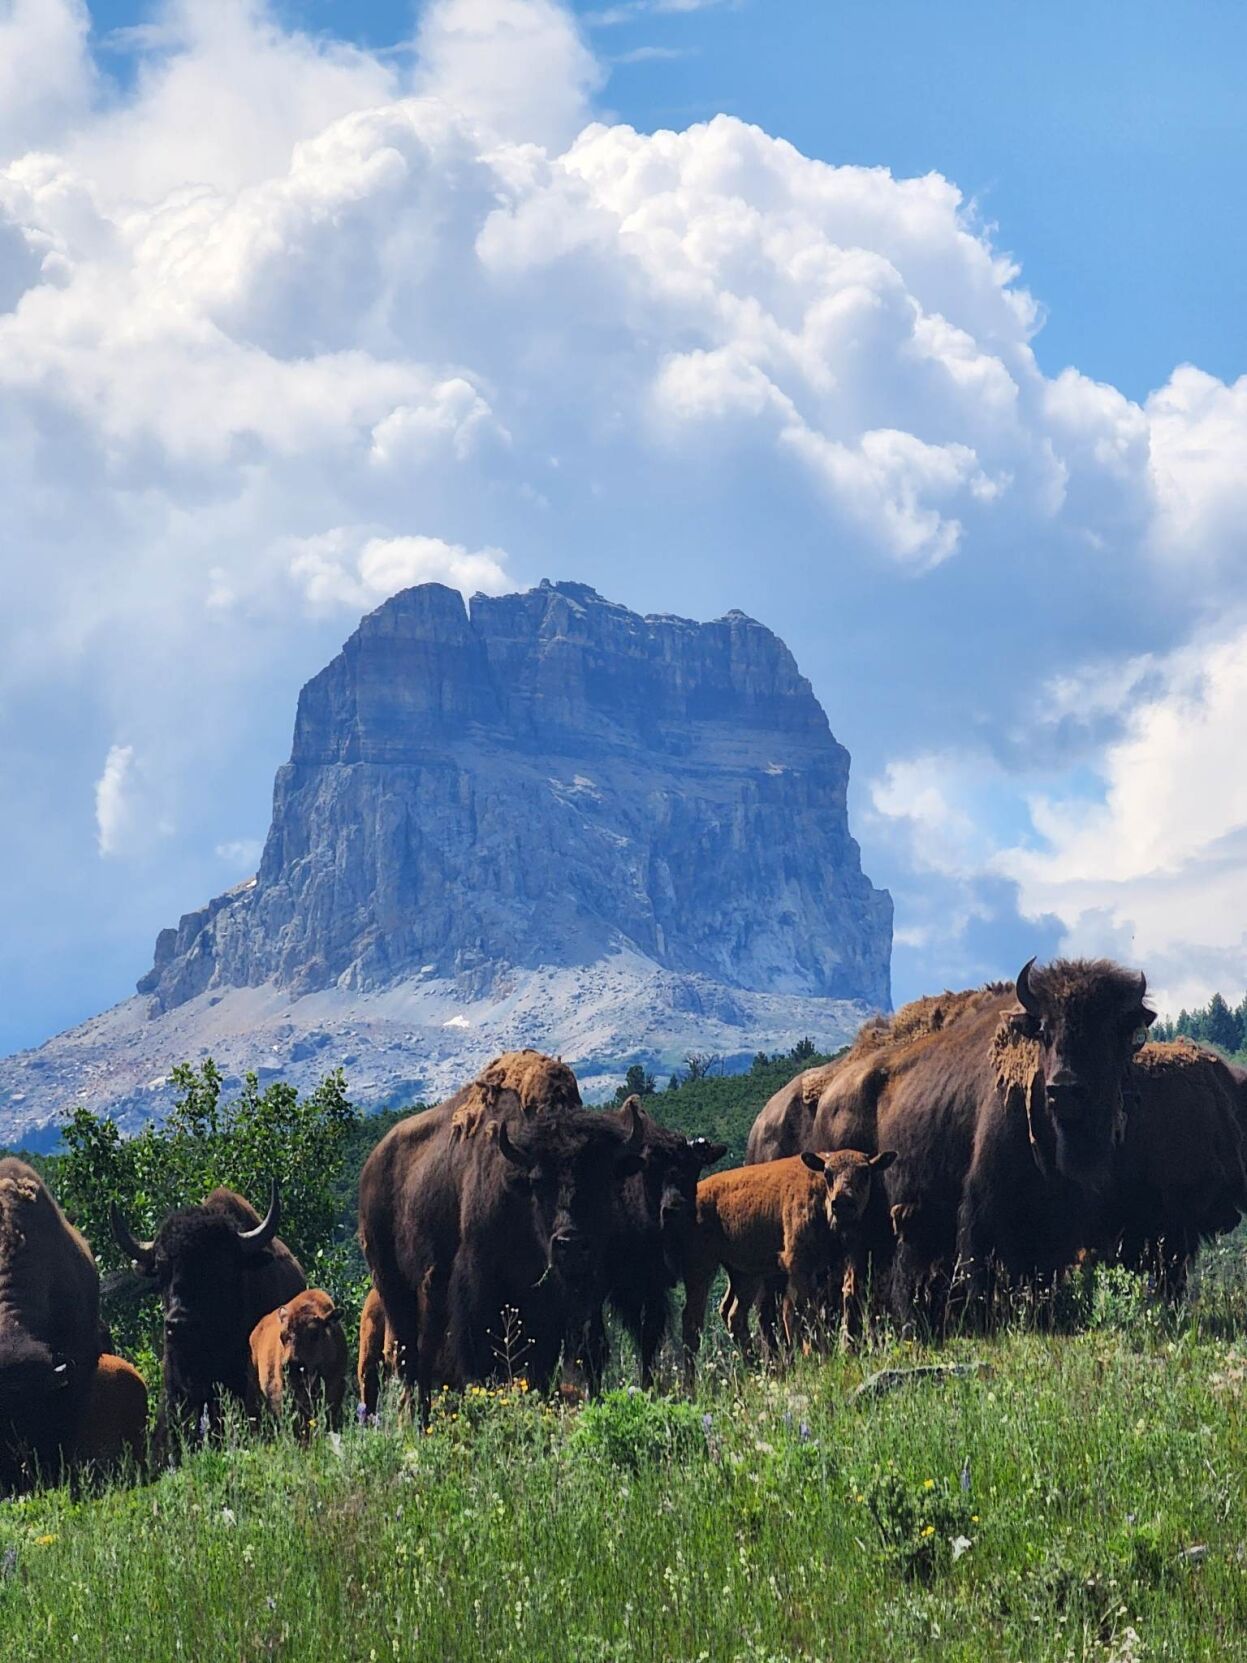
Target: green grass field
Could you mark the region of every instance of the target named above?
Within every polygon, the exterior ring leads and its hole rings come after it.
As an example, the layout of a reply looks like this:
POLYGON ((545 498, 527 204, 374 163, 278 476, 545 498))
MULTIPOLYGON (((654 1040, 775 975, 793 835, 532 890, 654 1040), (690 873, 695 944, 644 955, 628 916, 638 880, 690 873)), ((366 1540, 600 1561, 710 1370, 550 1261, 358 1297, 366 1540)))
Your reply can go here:
POLYGON ((536 1659, 572 1663, 641 1659, 771 1662, 921 1659, 1219 1659, 1247 1657, 1247 1346, 1221 1335, 1241 1315, 1238 1292, 1219 1282, 1203 1292, 1202 1314, 1174 1323, 1150 1311, 1136 1286, 1111 1278, 1098 1292, 1087 1331, 1068 1337, 1015 1331, 988 1342, 957 1341, 932 1354, 889 1341, 860 1356, 800 1361, 782 1377, 743 1372, 714 1345, 696 1403, 617 1391, 587 1411, 554 1407, 518 1390, 447 1400, 426 1435, 390 1415, 380 1429, 354 1427, 302 1450, 288 1437, 200 1452, 157 1480, 77 1502, 61 1489, 0 1508, 0 1657, 168 1660, 536 1659), (875 1368, 983 1358, 990 1374, 909 1385, 880 1399, 853 1404, 851 1390, 875 1368))

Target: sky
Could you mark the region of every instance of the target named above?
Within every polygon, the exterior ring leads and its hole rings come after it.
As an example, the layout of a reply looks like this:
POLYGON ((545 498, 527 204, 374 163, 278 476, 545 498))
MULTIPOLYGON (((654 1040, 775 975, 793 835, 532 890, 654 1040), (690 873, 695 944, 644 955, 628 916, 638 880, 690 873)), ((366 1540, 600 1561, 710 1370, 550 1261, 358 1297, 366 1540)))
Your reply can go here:
POLYGON ((574 577, 638 609, 710 618, 739 605, 787 640, 854 758, 849 811, 867 873, 896 897, 896 998, 1012 973, 1031 953, 1104 953, 1144 968, 1164 1010, 1247 987, 1247 783, 1235 764, 1247 713, 1247 348, 1242 325, 1244 125, 1237 89, 1247 18, 1238 4, 1105 0, 1101 5, 757 0, 434 0, 413 9, 394 0, 0 0, 0 920, 0 1052, 31 1044, 129 994, 160 928, 253 871, 300 688, 370 608, 407 583, 433 579, 492 592, 574 577))

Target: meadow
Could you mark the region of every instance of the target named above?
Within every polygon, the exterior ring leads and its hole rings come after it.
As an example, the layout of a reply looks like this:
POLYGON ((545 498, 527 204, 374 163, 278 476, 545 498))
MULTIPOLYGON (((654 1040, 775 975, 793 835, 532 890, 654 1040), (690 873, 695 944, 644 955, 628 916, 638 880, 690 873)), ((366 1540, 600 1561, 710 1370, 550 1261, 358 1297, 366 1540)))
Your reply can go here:
POLYGON ((516 1385, 441 1401, 425 1434, 388 1407, 379 1424, 318 1435, 305 1451, 287 1433, 258 1444, 239 1425, 223 1447, 189 1453, 176 1472, 81 1500, 58 1488, 0 1507, 0 1657, 22 1658, 299 1660, 472 1659, 615 1663, 644 1658, 706 1663, 895 1663, 899 1659, 1221 1659, 1247 1656, 1247 1344, 1247 1316, 1236 1250, 1227 1247, 1179 1318, 1155 1310, 1141 1285, 1119 1272, 1100 1273, 1074 1334, 1039 1333, 1021 1322, 989 1341, 959 1338, 932 1352, 885 1336, 857 1354, 800 1360, 780 1375, 742 1370, 719 1340, 710 1350, 695 1401, 636 1393, 625 1358, 605 1399, 584 1408, 539 1401, 516 1385), (909 1381, 887 1395, 853 1400, 854 1389, 877 1369, 953 1361, 986 1365, 961 1377, 909 1381))

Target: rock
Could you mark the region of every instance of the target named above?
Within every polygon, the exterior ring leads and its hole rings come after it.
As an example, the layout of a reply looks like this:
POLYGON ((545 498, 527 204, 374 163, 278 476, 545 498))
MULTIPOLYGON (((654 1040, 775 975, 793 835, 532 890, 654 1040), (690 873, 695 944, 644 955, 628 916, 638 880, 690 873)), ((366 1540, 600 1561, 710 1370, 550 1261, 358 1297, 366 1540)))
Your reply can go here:
POLYGON ((160 932, 153 967, 138 985, 168 1011, 210 988, 274 983, 301 995, 333 986, 364 993, 421 975, 454 979, 468 998, 484 997, 515 969, 596 962, 626 945, 666 969, 705 976, 726 987, 888 1004, 892 902, 865 879, 847 821, 848 757, 788 651, 772 633, 737 611, 712 624, 638 616, 578 583, 546 584, 525 594, 474 598, 469 612, 457 592, 433 583, 403 591, 365 619, 339 655, 300 695, 291 760, 276 776, 273 821, 257 876, 160 932))
POLYGON ((870 1011, 888 1006, 892 900, 864 877, 845 808, 849 758, 783 642, 738 611, 711 623, 638 615, 577 583, 544 584, 526 593, 471 601, 435 583, 405 590, 372 613, 299 697, 291 759, 277 771, 272 823, 257 874, 161 931, 137 997, 30 1052, 0 1062, 0 1139, 17 1143, 32 1126, 44 1137, 72 1102, 84 1101, 133 1131, 169 1106, 172 1088, 147 1089, 182 1059, 208 1054, 234 1079, 252 1071, 307 1089, 339 1062, 358 1101, 374 1105, 442 1095, 499 1050, 529 1043, 564 1055, 580 1072, 588 1095, 609 1093, 634 1059, 668 1073, 692 1050, 719 1056, 727 1069, 810 1035, 827 1048, 845 1041, 870 1011))

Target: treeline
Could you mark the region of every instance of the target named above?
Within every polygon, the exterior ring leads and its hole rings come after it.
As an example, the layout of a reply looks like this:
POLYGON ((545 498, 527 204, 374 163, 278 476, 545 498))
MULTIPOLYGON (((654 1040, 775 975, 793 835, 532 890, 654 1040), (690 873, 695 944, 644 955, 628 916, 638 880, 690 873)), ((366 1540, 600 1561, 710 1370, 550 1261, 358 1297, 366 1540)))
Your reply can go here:
POLYGON ((1158 1040, 1172 1040, 1181 1036, 1212 1046, 1234 1059, 1247 1061, 1247 995, 1235 1006, 1231 1006, 1218 991, 1212 996, 1207 1005, 1191 1011, 1182 1008, 1175 1019, 1155 1021, 1151 1029, 1151 1037, 1158 1040))

